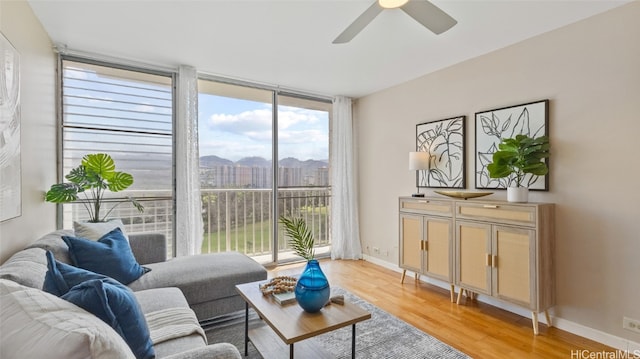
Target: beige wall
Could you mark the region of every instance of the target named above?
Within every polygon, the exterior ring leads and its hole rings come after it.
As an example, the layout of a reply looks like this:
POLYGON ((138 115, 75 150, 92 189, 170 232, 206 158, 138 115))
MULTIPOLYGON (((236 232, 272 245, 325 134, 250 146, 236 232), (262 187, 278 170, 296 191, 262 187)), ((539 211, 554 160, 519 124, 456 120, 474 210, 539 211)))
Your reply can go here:
POLYGON ((21 75, 21 152, 22 174, 22 215, 14 219, 0 222, 0 263, 7 259, 10 255, 49 231, 55 229, 55 205, 43 202, 43 191, 56 181, 55 74, 56 60, 50 40, 25 0, 0 1, 0 30, 20 53, 21 75))
MULTIPOLYGON (((415 124, 462 115, 467 115, 467 188, 474 189, 474 112, 550 98, 550 139, 552 147, 550 166, 550 192, 532 192, 530 200, 557 203, 556 257, 557 305, 552 312, 561 319, 640 344, 640 334, 621 329, 623 316, 640 319, 640 193, 637 188, 640 171, 640 1, 611 11, 425 76, 407 83, 359 99, 354 107, 359 141, 360 214, 363 248, 380 247, 380 255, 365 252, 376 259, 398 264, 398 197, 415 193, 415 173, 408 171, 408 152, 415 149, 415 124)), ((507 198, 503 190, 487 198, 507 198)))

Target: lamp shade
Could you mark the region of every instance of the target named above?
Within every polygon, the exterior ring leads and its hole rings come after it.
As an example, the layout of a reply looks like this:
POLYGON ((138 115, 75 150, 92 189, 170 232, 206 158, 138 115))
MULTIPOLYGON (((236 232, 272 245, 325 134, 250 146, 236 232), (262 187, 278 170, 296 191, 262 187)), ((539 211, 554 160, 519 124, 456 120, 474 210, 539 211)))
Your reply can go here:
POLYGON ((426 152, 409 152, 409 170, 424 170, 429 168, 429 154, 426 152))

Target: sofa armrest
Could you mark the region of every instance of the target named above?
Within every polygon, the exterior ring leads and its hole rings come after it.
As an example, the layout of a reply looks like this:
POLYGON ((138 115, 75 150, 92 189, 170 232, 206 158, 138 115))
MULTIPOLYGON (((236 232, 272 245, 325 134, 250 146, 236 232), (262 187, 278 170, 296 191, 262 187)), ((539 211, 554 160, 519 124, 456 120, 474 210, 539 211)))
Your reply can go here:
POLYGON ((133 234, 129 234, 130 245, 134 255, 139 264, 143 265, 152 263, 163 262, 167 260, 167 244, 165 235, 160 233, 137 233, 133 234))
POLYGON ((243 359, 239 351, 234 345, 227 343, 217 343, 202 347, 171 355, 164 358, 165 359, 235 359, 243 359))

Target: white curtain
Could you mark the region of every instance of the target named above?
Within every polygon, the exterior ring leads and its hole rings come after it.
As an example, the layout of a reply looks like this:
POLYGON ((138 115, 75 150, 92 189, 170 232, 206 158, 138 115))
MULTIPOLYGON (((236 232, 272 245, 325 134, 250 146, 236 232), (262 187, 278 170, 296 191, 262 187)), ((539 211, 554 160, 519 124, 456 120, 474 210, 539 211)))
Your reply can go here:
POLYGON ((198 106, 197 73, 195 68, 187 66, 180 66, 177 80, 176 119, 177 123, 175 127, 176 135, 176 222, 176 256, 186 256, 200 253, 203 237, 203 228, 199 176, 198 127, 198 106))
POLYGON ((354 135, 352 113, 352 102, 350 98, 344 97, 336 97, 333 101, 333 108, 331 140, 332 172, 332 205, 331 220, 332 250, 331 255, 332 259, 360 259, 362 255, 362 249, 360 241, 358 212, 357 183, 355 157, 356 141, 354 135))

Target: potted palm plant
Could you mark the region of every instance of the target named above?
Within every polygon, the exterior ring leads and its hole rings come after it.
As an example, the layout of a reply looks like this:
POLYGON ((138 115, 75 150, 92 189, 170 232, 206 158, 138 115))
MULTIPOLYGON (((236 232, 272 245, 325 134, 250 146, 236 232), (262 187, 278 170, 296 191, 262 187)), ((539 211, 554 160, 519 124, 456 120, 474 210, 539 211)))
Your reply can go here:
POLYGON ((80 165, 69 172, 65 177, 70 182, 55 184, 46 192, 45 201, 56 203, 68 203, 80 200, 89 215, 89 223, 104 222, 112 211, 120 204, 124 202, 131 202, 140 212, 144 212, 144 208, 138 201, 130 197, 120 200, 103 215, 101 211, 105 198, 105 191, 118 192, 124 190, 133 184, 133 176, 128 173, 116 171, 114 161, 109 154, 102 153, 84 155, 80 165), (81 193, 83 198, 79 199, 81 193))
POLYGON ((295 296, 298 303, 305 311, 312 313, 320 311, 330 299, 330 286, 328 281, 321 269, 318 262, 315 258, 314 246, 315 240, 312 232, 308 227, 304 218, 289 218, 284 216, 280 218, 280 222, 284 227, 285 234, 290 238, 289 243, 295 253, 306 260, 307 264, 303 272, 298 279, 295 289, 295 296))
POLYGON ((493 162, 487 166, 488 171, 491 178, 512 178, 508 183, 507 192, 508 201, 513 202, 528 202, 528 187, 523 185, 526 174, 531 174, 537 176, 542 176, 548 173, 548 167, 544 159, 549 157, 549 151, 550 147, 548 137, 544 136, 533 138, 526 135, 516 135, 515 138, 504 138, 499 145, 499 150, 493 154, 493 162))

